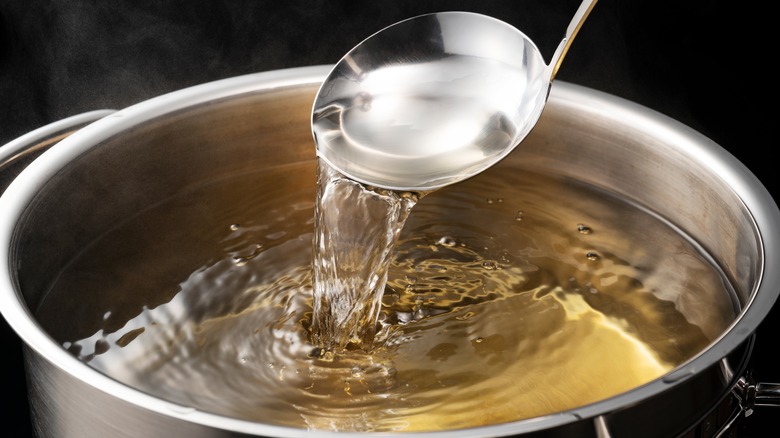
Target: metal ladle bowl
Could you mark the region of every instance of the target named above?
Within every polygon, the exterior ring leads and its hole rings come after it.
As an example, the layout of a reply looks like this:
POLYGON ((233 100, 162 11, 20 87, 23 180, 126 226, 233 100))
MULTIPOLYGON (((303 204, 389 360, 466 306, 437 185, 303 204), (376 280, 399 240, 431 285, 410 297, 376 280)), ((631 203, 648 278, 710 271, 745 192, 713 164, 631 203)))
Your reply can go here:
POLYGON ((468 178, 488 168, 503 158, 521 142, 536 124, 546 103, 552 81, 574 37, 597 0, 584 0, 578 9, 548 65, 534 42, 513 26, 491 17, 470 12, 446 12, 422 15, 399 22, 376 33, 355 47, 337 63, 319 89, 314 102, 311 121, 318 157, 348 177, 366 184, 394 190, 424 191, 436 189, 468 178))

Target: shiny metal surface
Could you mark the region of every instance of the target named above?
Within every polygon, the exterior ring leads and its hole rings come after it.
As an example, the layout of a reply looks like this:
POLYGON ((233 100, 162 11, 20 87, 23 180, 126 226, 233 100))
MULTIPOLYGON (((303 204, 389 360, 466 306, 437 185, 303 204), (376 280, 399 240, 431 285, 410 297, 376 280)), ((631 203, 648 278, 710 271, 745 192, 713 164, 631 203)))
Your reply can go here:
POLYGON ((63 119, 39 128, 20 137, 11 142, 4 145, 0 149, 0 194, 25 167, 42 152, 84 126, 110 114, 114 110, 96 110, 63 119))
POLYGON ((362 42, 340 60, 325 80, 315 99, 312 114, 312 128, 319 156, 341 172, 366 184, 390 189, 422 191, 438 188, 473 176, 505 157, 534 127, 546 103, 550 85, 574 37, 597 0, 584 0, 576 13, 551 61, 548 65, 533 41, 517 29, 492 17, 466 12, 447 12, 424 15, 405 20, 383 29, 362 42))
MULTIPOLYGON (((238 77, 190 88, 149 100, 102 118, 52 146, 15 178, 0 199, 0 311, 25 344, 31 403, 36 431, 41 437, 227 437, 242 436, 297 437, 359 436, 281 428, 214 415, 158 399, 116 382, 77 360, 41 330, 33 314, 55 276, 81 249, 124 218, 185 188, 232 173, 315 159, 315 149, 309 132, 310 103, 331 66, 318 66, 238 77)), ((744 346, 776 300, 780 287, 780 210, 767 191, 749 170, 712 141, 671 119, 628 101, 561 81, 554 83, 544 114, 522 146, 505 158, 518 166, 579 180, 627 197, 677 226, 705 248, 734 283, 739 316, 710 348, 657 381, 597 403, 542 418, 467 430, 435 432, 404 436, 449 437, 663 437, 679 435, 730 392, 748 353, 744 346)), ((683 309, 689 305, 685 290, 667 298, 683 309)), ((696 319, 695 308, 686 311, 696 319)))

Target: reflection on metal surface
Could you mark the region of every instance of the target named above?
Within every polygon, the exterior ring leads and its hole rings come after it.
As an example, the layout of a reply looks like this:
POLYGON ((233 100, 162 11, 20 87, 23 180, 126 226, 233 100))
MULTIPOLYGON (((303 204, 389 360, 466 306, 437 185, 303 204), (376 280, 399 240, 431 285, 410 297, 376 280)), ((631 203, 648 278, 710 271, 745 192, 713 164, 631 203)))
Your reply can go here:
POLYGON ((473 176, 498 162, 525 138, 538 121, 548 97, 551 83, 574 37, 595 4, 596 0, 584 0, 578 9, 549 66, 535 45, 525 34, 510 25, 488 16, 466 12, 442 12, 410 18, 379 31, 351 50, 335 67, 323 83, 314 103, 311 122, 318 155, 338 171, 359 182, 388 189, 419 191, 433 190, 473 176))

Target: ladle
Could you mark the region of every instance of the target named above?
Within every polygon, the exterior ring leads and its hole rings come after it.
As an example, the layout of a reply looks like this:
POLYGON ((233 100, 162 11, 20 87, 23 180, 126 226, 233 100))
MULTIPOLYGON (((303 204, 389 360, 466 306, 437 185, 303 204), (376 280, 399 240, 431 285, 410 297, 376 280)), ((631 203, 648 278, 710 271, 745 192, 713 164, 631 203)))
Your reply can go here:
POLYGON ((356 46, 336 64, 320 87, 312 108, 312 129, 319 157, 343 174, 365 184, 394 190, 428 191, 464 180, 490 167, 511 152, 527 135, 537 122, 546 103, 551 84, 572 41, 597 0, 583 0, 548 65, 533 41, 515 27, 492 17, 470 12, 445 12, 422 15, 398 22, 374 34, 356 46))

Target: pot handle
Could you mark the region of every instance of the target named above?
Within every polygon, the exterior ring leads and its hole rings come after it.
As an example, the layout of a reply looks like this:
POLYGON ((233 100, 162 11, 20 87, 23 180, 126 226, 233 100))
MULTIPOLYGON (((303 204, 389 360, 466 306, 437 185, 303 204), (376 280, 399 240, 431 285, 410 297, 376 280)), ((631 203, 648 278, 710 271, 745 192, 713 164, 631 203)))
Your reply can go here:
POLYGON ((712 436, 716 438, 731 436, 730 433, 735 432, 738 428, 738 424, 744 419, 752 415, 755 409, 761 407, 780 407, 780 383, 762 382, 757 382, 753 380, 752 372, 748 371, 745 374, 738 378, 731 391, 730 398, 725 400, 727 405, 729 414, 725 419, 719 423, 720 427, 717 432, 712 436))
POLYGON ((751 373, 749 373, 738 380, 735 390, 742 400, 747 415, 751 414, 754 407, 776 407, 780 406, 780 383, 764 382, 755 382, 752 377, 751 373))
POLYGON ((0 196, 20 172, 44 151, 76 131, 91 123, 115 112, 115 110, 104 109, 88 112, 73 116, 57 121, 34 130, 0 147, 0 196))

